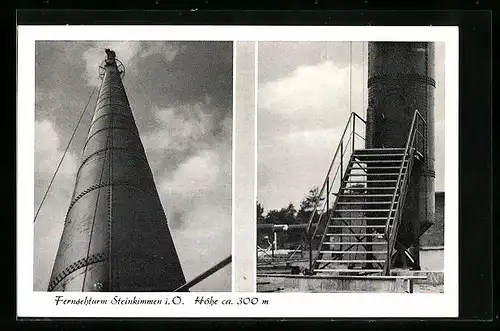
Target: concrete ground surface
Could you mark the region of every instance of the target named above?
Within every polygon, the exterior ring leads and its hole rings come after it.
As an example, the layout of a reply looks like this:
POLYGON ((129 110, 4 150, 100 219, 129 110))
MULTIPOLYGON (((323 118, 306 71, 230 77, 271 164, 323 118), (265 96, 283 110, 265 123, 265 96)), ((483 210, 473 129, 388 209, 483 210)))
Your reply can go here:
POLYGON ((413 289, 414 293, 444 293, 444 285, 423 284, 422 284, 414 284, 414 285, 413 289))

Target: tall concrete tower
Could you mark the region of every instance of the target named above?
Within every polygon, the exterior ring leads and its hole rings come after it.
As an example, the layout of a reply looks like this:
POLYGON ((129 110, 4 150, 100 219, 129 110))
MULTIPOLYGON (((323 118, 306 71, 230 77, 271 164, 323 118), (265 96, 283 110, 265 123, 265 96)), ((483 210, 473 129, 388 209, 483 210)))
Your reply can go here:
POLYGON ((106 49, 107 56, 100 67, 102 81, 92 122, 82 154, 81 163, 77 173, 73 196, 66 215, 64 228, 48 288, 49 291, 171 291, 184 284, 185 280, 153 178, 122 82, 124 69, 113 51, 106 49))
POLYGON ((418 150, 423 153, 421 160, 413 165, 411 182, 407 195, 398 240, 404 246, 395 248, 400 251, 410 247, 415 260, 414 264, 419 266, 419 236, 435 221, 435 194, 434 190, 435 175, 434 164, 435 160, 434 151, 434 92, 436 84, 434 77, 434 44, 427 42, 370 42, 368 49, 368 84, 369 102, 367 114, 366 143, 366 148, 401 148, 405 147, 415 109, 421 113, 426 122, 425 126, 419 129, 419 133, 423 139, 418 139, 419 146, 418 150))

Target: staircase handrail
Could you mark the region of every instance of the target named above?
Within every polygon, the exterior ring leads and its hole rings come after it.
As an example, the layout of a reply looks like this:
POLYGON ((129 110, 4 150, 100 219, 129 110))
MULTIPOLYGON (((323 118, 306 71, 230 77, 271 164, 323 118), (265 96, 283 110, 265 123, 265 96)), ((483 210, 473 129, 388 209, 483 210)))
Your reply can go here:
MULTIPOLYGON (((316 221, 316 226, 313 233, 312 232, 312 237, 315 237, 317 233, 321 223, 324 215, 326 214, 328 220, 328 210, 324 211, 328 206, 329 208, 328 203, 323 205, 323 208, 321 208, 321 213, 317 222, 316 221)), ((331 193, 330 191, 334 184, 337 177, 339 173, 340 168, 340 164, 336 166, 335 174, 331 180, 329 177, 327 177, 327 182, 332 181, 331 182, 328 189, 327 190, 327 194, 331 193)), ((348 146, 352 137, 350 137, 347 142, 348 146)), ((342 181, 344 174, 341 174, 341 181, 342 181)), ((317 211, 317 207, 315 210, 317 211)), ((334 206, 332 207, 335 207, 335 203, 334 206)))
POLYGON ((404 197, 408 183, 409 175, 411 169, 414 145, 417 128, 416 126, 417 118, 419 118, 425 126, 427 123, 418 110, 415 110, 413 117, 404 152, 403 157, 399 171, 395 189, 392 197, 389 212, 384 231, 384 236, 388 243, 388 246, 384 270, 385 275, 389 273, 392 256, 392 251, 394 247, 397 233, 400 223, 401 214, 403 207, 404 197), (407 169, 405 172, 403 178, 403 173, 404 165, 406 160, 408 160, 407 169), (398 192, 400 197, 397 204, 395 202, 398 192), (394 209, 394 205, 396 205, 396 209, 394 209))
POLYGON ((365 126, 367 122, 355 112, 351 112, 348 119, 327 172, 325 179, 318 195, 318 199, 314 204, 307 226, 306 233, 309 239, 309 251, 310 269, 312 265, 314 259, 312 255, 312 243, 319 228, 325 217, 328 220, 329 209, 328 196, 322 208, 318 208, 326 191, 326 195, 330 194, 330 189, 334 186, 340 168, 340 180, 342 181, 347 170, 347 167, 344 168, 340 165, 344 164, 344 156, 349 154, 347 149, 350 148, 353 153, 355 146, 355 136, 362 137, 356 133, 356 119, 360 119, 365 126), (340 154, 340 163, 336 168, 334 178, 331 177, 335 162, 339 159, 340 154), (346 148, 344 150, 344 144, 346 140, 346 133, 352 124, 352 127, 347 140, 346 148), (314 221, 318 212, 322 212, 316 222, 314 221), (316 224, 313 234, 313 224, 316 224))
POLYGON ((308 222, 307 233, 310 234, 314 218, 316 214, 318 206, 321 200, 321 196, 322 196, 329 181, 329 177, 333 167, 335 161, 340 150, 340 147, 343 143, 344 138, 353 116, 352 113, 350 114, 342 135, 340 139, 340 143, 338 145, 327 172, 327 174, 324 181, 318 196, 320 198, 315 202, 314 206, 313 211, 308 222))

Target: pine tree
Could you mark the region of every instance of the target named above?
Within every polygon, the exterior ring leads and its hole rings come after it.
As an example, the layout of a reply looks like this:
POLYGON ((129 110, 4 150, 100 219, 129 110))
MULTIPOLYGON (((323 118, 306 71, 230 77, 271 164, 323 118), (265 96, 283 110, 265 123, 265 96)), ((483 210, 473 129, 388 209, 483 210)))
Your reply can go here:
POLYGON ((261 224, 264 223, 265 219, 263 215, 264 211, 264 209, 262 205, 257 200, 257 207, 256 205, 257 215, 257 224, 261 224))
POLYGON ((303 223, 308 223, 313 212, 316 208, 319 212, 323 205, 325 198, 320 196, 320 192, 318 187, 313 187, 308 193, 302 201, 301 200, 300 208, 297 215, 298 222, 303 223))

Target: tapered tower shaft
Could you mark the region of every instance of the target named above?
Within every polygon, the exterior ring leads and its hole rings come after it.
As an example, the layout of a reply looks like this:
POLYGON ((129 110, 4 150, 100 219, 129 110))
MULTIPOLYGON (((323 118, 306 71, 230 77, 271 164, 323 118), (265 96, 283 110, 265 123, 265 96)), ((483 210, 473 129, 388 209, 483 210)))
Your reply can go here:
POLYGON ((184 284, 185 280, 153 178, 121 78, 122 72, 118 67, 114 52, 106 49, 107 57, 102 66, 102 82, 92 122, 82 154, 81 162, 78 170, 72 199, 65 220, 64 228, 48 289, 50 291, 170 291, 184 284))

